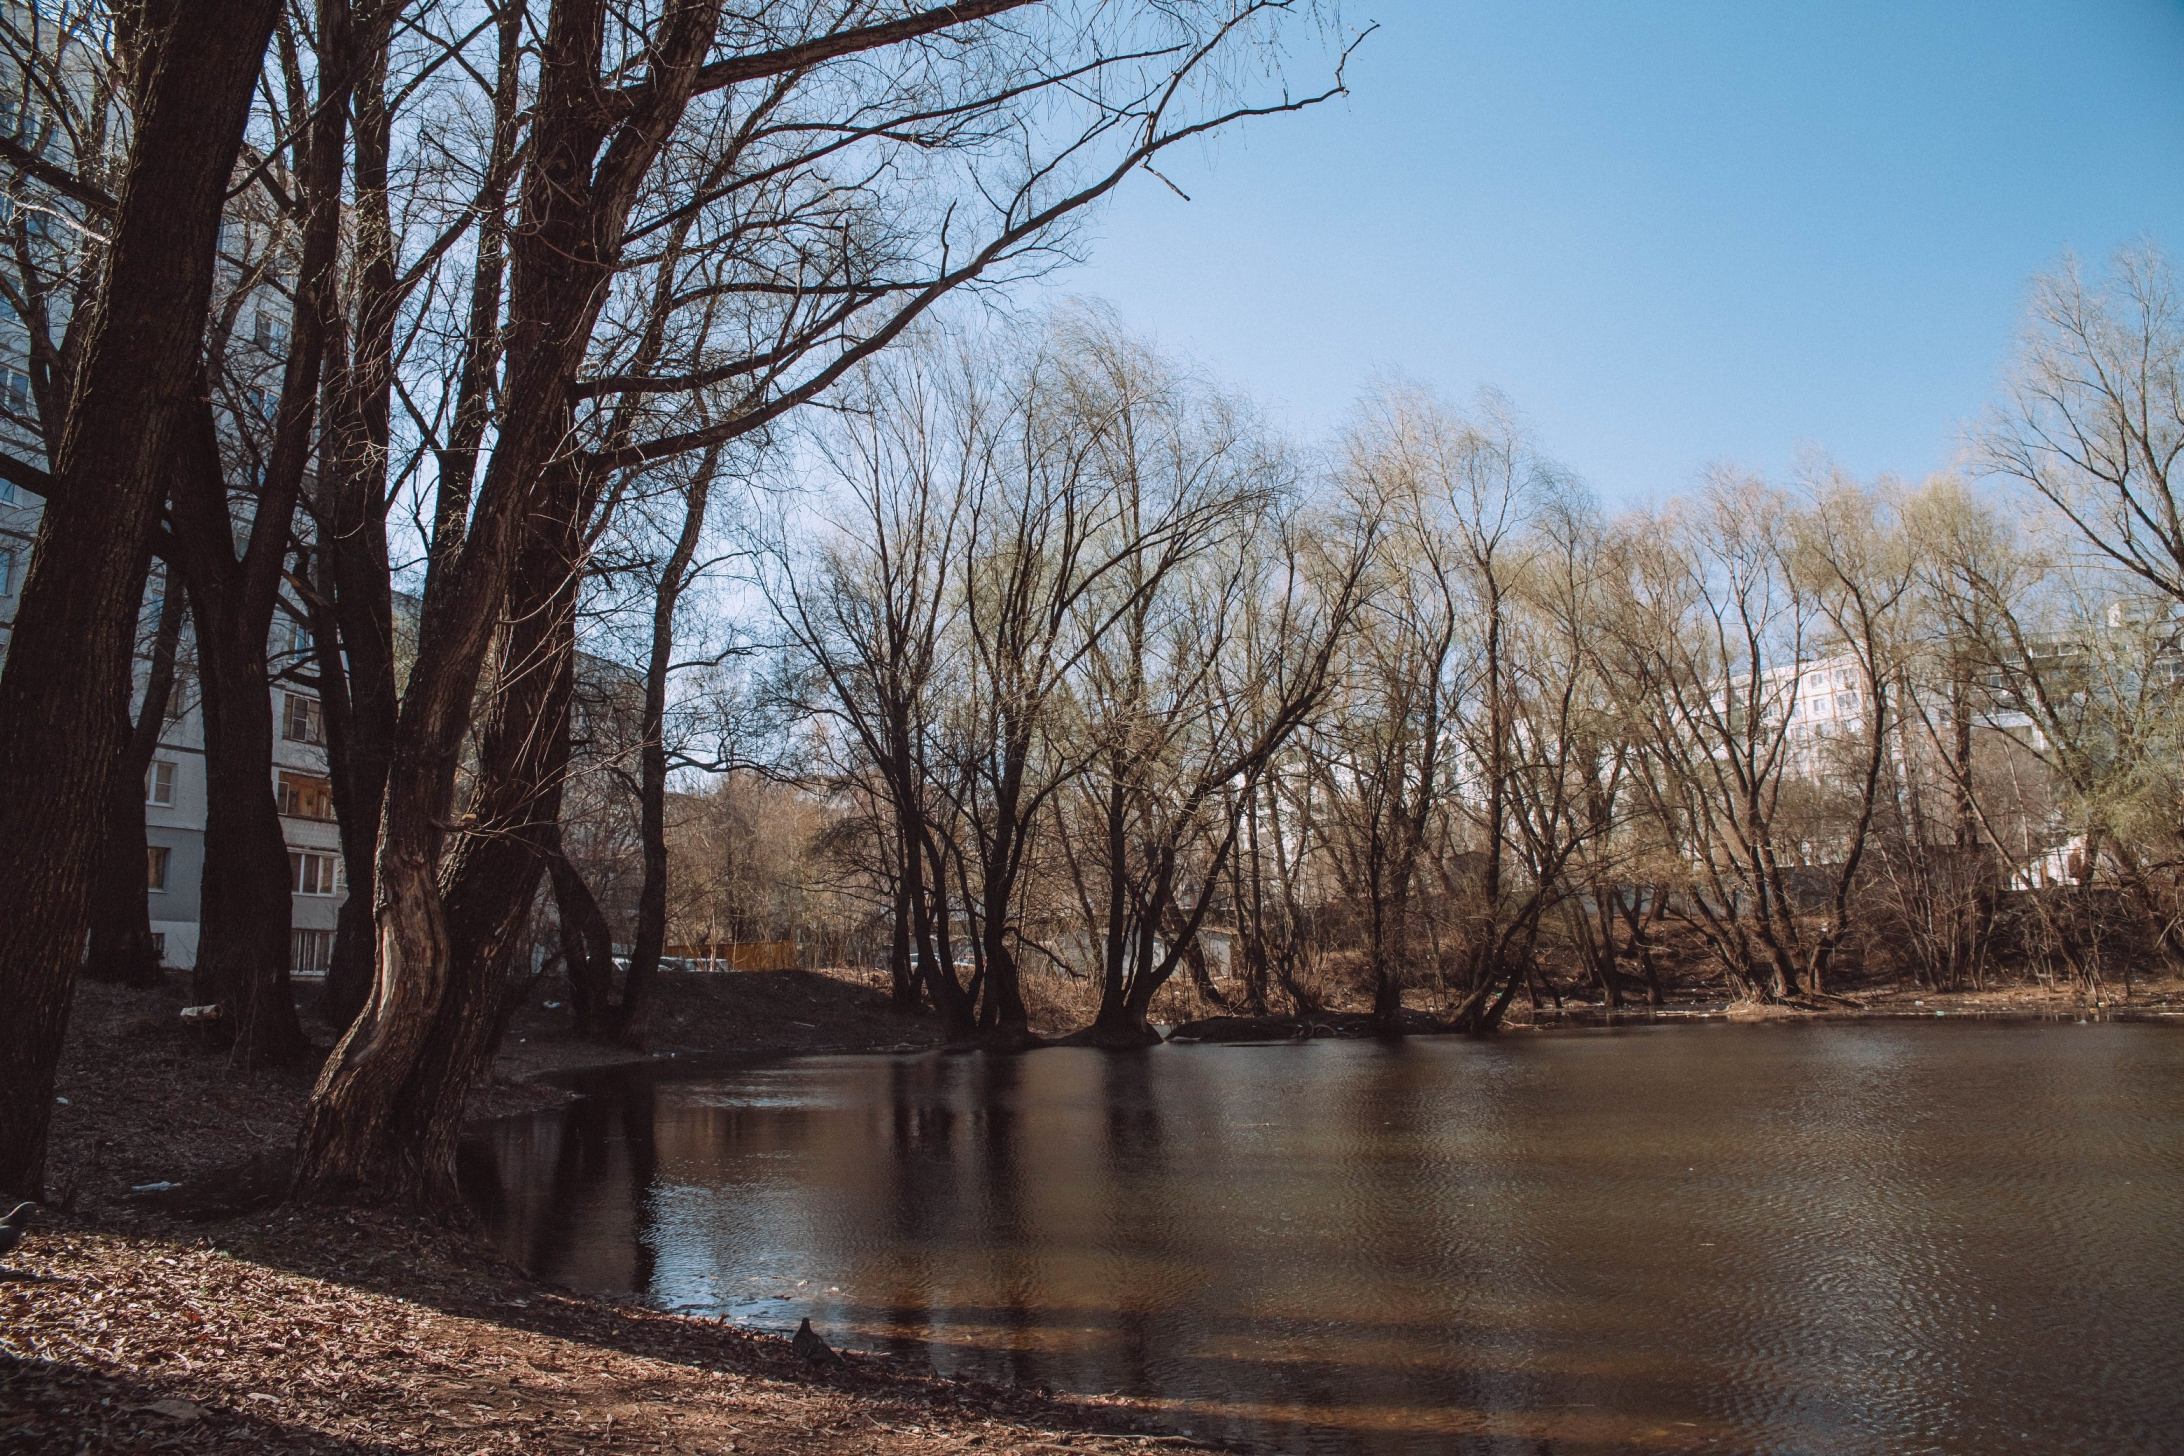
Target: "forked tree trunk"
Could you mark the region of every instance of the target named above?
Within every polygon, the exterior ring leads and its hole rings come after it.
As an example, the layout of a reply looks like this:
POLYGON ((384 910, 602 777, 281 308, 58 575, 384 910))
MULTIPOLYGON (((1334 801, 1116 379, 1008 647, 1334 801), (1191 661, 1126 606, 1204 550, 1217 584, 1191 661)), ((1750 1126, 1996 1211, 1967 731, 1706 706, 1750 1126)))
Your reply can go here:
POLYGON ((919 1004, 919 985, 914 971, 909 904, 910 885, 900 863, 900 836, 898 831, 898 853, 891 920, 889 961, 891 1004, 898 1011, 915 1011, 919 1004))
MULTIPOLYGON (((320 1200, 367 1192, 406 1203, 451 1210, 459 1205, 452 1156, 467 1091, 482 1067, 498 990, 492 967, 456 962, 438 875, 461 749, 478 675, 509 592, 527 528, 538 513, 554 511, 571 447, 571 391, 618 258, 622 227, 653 157, 678 120, 715 29, 718 7, 700 4, 675 13, 651 58, 648 95, 638 114, 618 123, 600 104, 605 7, 600 0, 562 0, 552 8, 543 37, 518 228, 512 242, 500 418, 493 454, 467 517, 452 511, 439 519, 416 652, 398 722, 378 849, 379 953, 372 996, 327 1064, 310 1102, 300 1140, 295 1193, 320 1200)), ((546 515, 548 528, 574 524, 546 515)))
POLYGON ((0 683, 0 900, 0 1173, 0 1190, 35 1197, 41 1190, 54 1075, 85 936, 90 888, 126 739, 135 635, 148 545, 168 480, 169 454, 181 414, 191 406, 223 207, 251 95, 277 12, 270 0, 229 0, 209 24, 202 5, 144 0, 116 16, 136 72, 129 77, 134 125, 86 341, 0 683))
POLYGON ((949 1043, 966 1043, 978 1033, 974 1005, 954 970, 945 869, 921 824, 907 817, 918 813, 913 792, 899 788, 898 804, 910 804, 908 809, 898 808, 898 822, 910 825, 905 836, 905 878, 909 888, 912 938, 918 963, 917 977, 923 984, 940 1019, 942 1038, 949 1043))
POLYGON ((237 1058, 245 1065, 294 1061, 307 1049, 290 988, 290 868, 272 779, 273 714, 266 648, 279 578, 272 574, 287 544, 293 497, 260 496, 243 560, 234 554, 235 537, 215 422, 208 402, 196 410, 187 429, 172 509, 176 550, 190 594, 197 649, 207 784, 199 943, 194 980, 198 999, 217 1003, 237 1058))
POLYGON ((229 490, 209 402, 199 416, 174 490, 175 537, 192 595, 202 678, 208 796, 198 973, 200 986, 218 1000, 236 1057, 244 1065, 293 1062, 308 1050, 290 988, 291 870, 273 782, 273 727, 267 648, 317 422, 318 385, 336 289, 348 108, 342 89, 353 63, 348 7, 342 0, 326 0, 322 5, 320 104, 297 140, 297 192, 305 212, 290 339, 279 399, 247 529, 238 551, 229 490))

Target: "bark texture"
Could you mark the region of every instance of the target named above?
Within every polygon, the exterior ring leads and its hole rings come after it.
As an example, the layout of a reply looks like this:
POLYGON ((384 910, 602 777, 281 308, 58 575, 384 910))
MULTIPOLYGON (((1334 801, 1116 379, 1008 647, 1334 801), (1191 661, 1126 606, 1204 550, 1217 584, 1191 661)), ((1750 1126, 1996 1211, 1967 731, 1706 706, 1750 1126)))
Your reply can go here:
POLYGON ((147 547, 164 491, 168 453, 179 417, 193 402, 223 201, 275 13, 271 0, 227 0, 215 20, 204 5, 144 0, 117 9, 124 53, 133 58, 134 131, 82 363, 52 470, 53 486, 26 579, 0 692, 0 887, 0 1128, 0 1189, 35 1197, 41 1190, 53 1075, 85 934, 91 880, 126 737, 135 633, 147 547))

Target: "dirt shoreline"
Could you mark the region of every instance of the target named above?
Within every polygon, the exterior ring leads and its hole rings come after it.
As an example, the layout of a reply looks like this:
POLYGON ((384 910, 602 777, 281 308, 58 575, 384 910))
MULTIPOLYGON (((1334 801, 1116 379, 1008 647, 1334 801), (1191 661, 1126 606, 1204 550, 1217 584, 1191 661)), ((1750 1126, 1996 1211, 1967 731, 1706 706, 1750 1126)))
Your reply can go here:
MULTIPOLYGON (((314 1068, 235 1073, 180 1022, 181 987, 136 992, 89 982, 80 989, 58 1087, 47 1209, 0 1274, 0 1452, 211 1452, 414 1453, 867 1452, 898 1456, 957 1451, 1115 1452, 1212 1448, 1154 1430, 1154 1415, 1130 1403, 945 1379, 922 1365, 848 1351, 839 1362, 806 1361, 781 1337, 553 1288, 510 1266, 473 1235, 373 1211, 277 1207, 208 1223, 185 1219, 130 1190, 193 1179, 290 1146, 314 1068)), ((534 997, 512 1024, 505 1054, 469 1114, 474 1123, 566 1100, 569 1081, 608 1068, 852 1051, 910 1051, 935 1044, 927 1021, 890 1011, 879 991, 854 978, 783 972, 704 978, 705 985, 664 987, 656 1050, 642 1054, 568 1037, 547 998, 534 997)))
MULTIPOLYGON (((743 1451, 872 1452, 884 1456, 975 1450, 1115 1452, 1208 1447, 1152 1428, 1174 1420, 1125 1400, 1085 1399, 943 1379, 922 1366, 856 1353, 833 1365, 802 1361, 785 1338, 551 1288, 512 1268, 472 1236, 376 1212, 276 1207, 210 1223, 186 1220, 131 1190, 193 1180, 250 1158, 286 1155, 315 1068, 235 1073, 181 1021, 182 987, 143 992, 89 983, 81 988, 61 1071, 46 1213, 0 1277, 0 1451, 206 1451, 376 1453, 743 1451)), ((664 987, 650 1052, 574 1039, 549 988, 530 998, 511 1024, 503 1055, 469 1111, 472 1124, 565 1102, 588 1077, 648 1066, 677 1074, 801 1055, 929 1050, 939 1043, 930 1019, 893 1012, 877 985, 856 976, 783 972, 675 977, 664 987)), ((1728 1016, 1813 1021, 1881 1016, 2184 1016, 2184 984, 2143 985, 2127 1005, 2093 1004, 2054 988, 2013 986, 1982 993, 1871 993, 1821 1011, 1748 1010, 1695 1000, 1658 1009, 1518 1008, 1518 1029, 1728 1016)))

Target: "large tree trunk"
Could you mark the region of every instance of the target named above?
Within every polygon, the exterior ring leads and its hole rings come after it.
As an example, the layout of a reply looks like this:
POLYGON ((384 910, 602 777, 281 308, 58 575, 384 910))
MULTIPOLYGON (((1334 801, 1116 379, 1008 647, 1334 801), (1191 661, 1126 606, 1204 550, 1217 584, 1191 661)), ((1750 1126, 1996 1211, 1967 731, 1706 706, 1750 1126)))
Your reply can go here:
POLYGON ((288 852, 271 778, 273 724, 264 654, 201 628, 198 637, 207 796, 197 973, 200 994, 218 1002, 235 1056, 243 1065, 287 1063, 309 1050, 296 1010, 290 979, 290 945, 293 908, 288 852))
POLYGON ((920 991, 913 956, 910 901, 911 888, 904 864, 903 837, 899 825, 896 832, 897 858, 891 919, 889 960, 891 1004, 898 1011, 915 1011, 919 1007, 920 991))
POLYGON ((679 118, 714 30, 718 6, 695 5, 677 13, 651 60, 652 90, 641 116, 623 121, 603 161, 600 150, 614 119, 599 103, 605 6, 599 0, 562 0, 553 7, 543 38, 518 229, 513 233, 501 414, 493 453, 466 524, 457 513, 439 518, 416 653, 398 720, 378 850, 379 952, 372 995, 320 1076, 300 1139, 296 1192, 317 1199, 368 1191, 414 1205, 447 1208, 457 1203, 452 1156, 465 1094, 478 1071, 497 989, 493 966, 454 962, 438 869, 473 692, 530 518, 553 509, 571 464, 571 391, 612 275, 624 222, 653 155, 679 118))
POLYGON ((322 1076, 305 1130, 301 1189, 318 1197, 364 1187, 449 1215, 460 1209, 452 1159, 464 1099, 488 1059, 498 997, 547 858, 557 845, 556 825, 567 758, 575 583, 566 539, 540 543, 539 531, 575 533, 580 515, 555 498, 571 487, 572 468, 552 466, 519 560, 495 674, 493 708, 478 747, 478 794, 445 877, 418 874, 418 866, 438 866, 438 836, 453 787, 451 774, 426 785, 412 766, 396 759, 380 840, 379 965, 373 995, 322 1076), (403 822, 411 800, 421 800, 434 818, 423 825, 403 822))
POLYGON ((998 808, 1009 828, 997 837, 995 863, 989 867, 981 908, 983 946, 981 956, 985 973, 984 996, 980 1019, 982 1041, 993 1050, 1020 1050, 1034 1044, 1026 1005, 1022 997, 1020 972, 1008 936, 1018 857, 1017 798, 1013 792, 1004 795, 998 808))
POLYGON ((267 565, 286 551, 291 505, 276 492, 260 498, 243 560, 234 556, 234 530, 211 407, 201 406, 189 424, 174 491, 175 544, 190 593, 198 660, 207 786, 196 995, 218 1004, 236 1056, 245 1065, 294 1061, 307 1049, 290 987, 291 869, 272 779, 273 718, 266 646, 278 581, 267 565))
POLYGON ((54 1074, 85 935, 90 886, 126 737, 135 634, 147 549, 166 484, 169 454, 181 415, 192 406, 222 210, 255 81, 277 11, 271 0, 228 0, 212 22, 201 5, 145 0, 119 13, 135 115, 96 303, 52 475, 53 480, 0 681, 0 887, 0 1134, 0 1189, 32 1197, 41 1191, 54 1074))
POLYGON ((112 789, 107 834, 92 903, 91 924, 85 974, 141 989, 158 984, 162 962, 153 940, 145 880, 147 821, 146 779, 165 723, 173 684, 184 605, 181 593, 170 585, 162 594, 143 700, 132 728, 124 762, 117 770, 112 789))
POLYGON ((1368 947, 1373 995, 1371 1019, 1377 1033, 1387 1036, 1400 1035, 1403 1029, 1402 991, 1398 959, 1407 946, 1404 915, 1401 906, 1376 888, 1372 893, 1368 947))

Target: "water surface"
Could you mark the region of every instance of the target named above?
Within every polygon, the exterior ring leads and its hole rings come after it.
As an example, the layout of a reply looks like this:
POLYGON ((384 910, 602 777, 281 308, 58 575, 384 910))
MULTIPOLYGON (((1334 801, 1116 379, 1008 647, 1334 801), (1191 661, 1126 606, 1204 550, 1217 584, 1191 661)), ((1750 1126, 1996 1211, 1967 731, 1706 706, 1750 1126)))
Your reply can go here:
POLYGON ((630 1083, 553 1112, 497 1124, 465 1158, 481 1207, 511 1255, 550 1280, 784 1330, 806 1315, 839 1343, 928 1359, 942 1371, 1154 1400, 1173 1427, 1277 1450, 1345 1453, 1675 1451, 2044 1453, 2184 1450, 2184 1035, 2156 1026, 1871 1022, 1812 1026, 1706 1025, 1411 1042, 803 1060, 698 1081, 630 1083))

